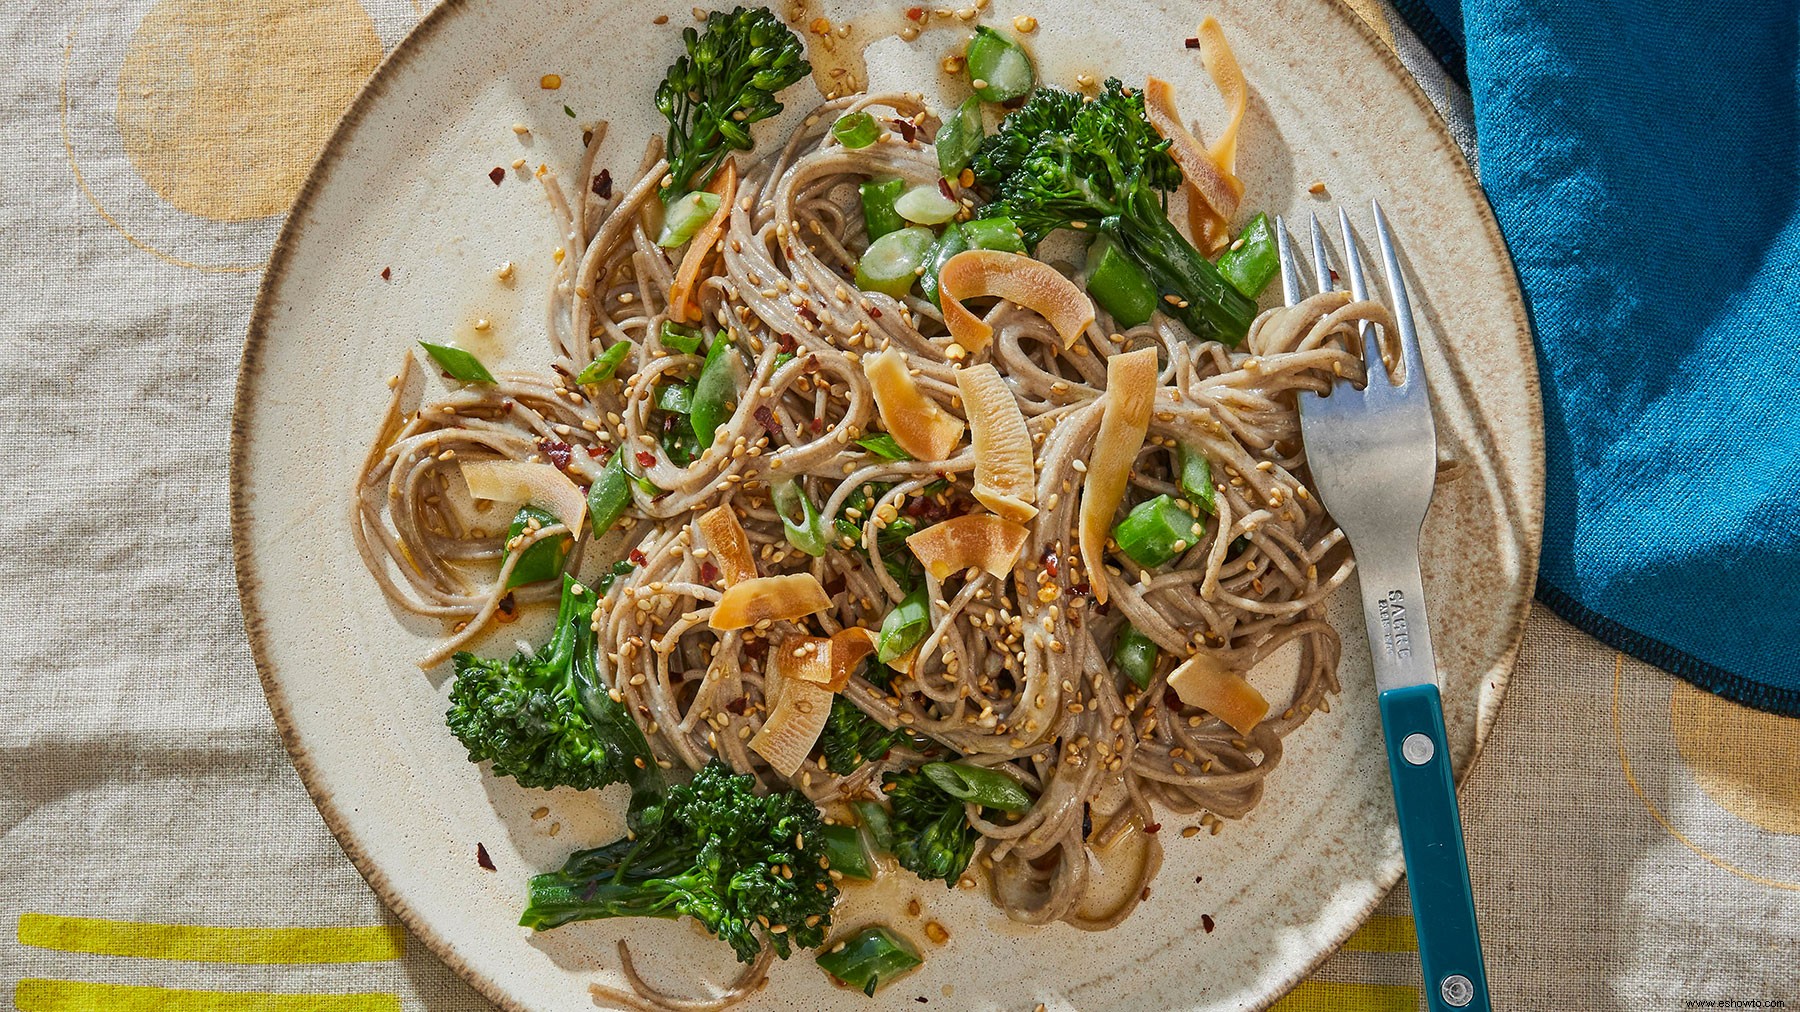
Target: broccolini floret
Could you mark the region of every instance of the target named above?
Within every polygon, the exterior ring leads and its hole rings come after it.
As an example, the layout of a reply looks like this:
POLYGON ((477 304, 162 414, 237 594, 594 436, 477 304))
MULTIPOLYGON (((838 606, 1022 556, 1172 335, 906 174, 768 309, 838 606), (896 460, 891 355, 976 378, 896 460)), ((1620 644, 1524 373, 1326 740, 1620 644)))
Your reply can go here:
POLYGON ((694 917, 712 934, 730 944, 741 961, 752 962, 766 943, 785 959, 793 948, 814 948, 824 941, 838 890, 826 869, 824 825, 814 804, 796 790, 756 796, 752 777, 735 775, 721 760, 713 759, 686 784, 670 787, 655 811, 634 811, 634 834, 602 847, 574 853, 560 871, 533 877, 521 924, 541 931, 579 920, 627 916, 694 917))
POLYGON ((887 729, 845 697, 833 696, 832 707, 821 735, 819 744, 823 765, 828 771, 841 775, 852 773, 864 763, 882 759, 895 746, 910 739, 904 729, 887 729))
POLYGON ((768 8, 736 8, 730 12, 710 12, 701 33, 691 26, 682 32, 687 53, 672 64, 654 96, 657 107, 670 122, 665 148, 671 182, 660 191, 665 204, 707 183, 728 149, 747 150, 752 147, 749 125, 780 113, 784 106, 774 96, 812 71, 800 40, 768 8))
POLYGON ((969 864, 978 843, 978 835, 968 821, 965 804, 944 791, 922 772, 912 771, 892 776, 884 788, 893 809, 891 824, 894 840, 893 853, 901 865, 924 879, 945 881, 947 887, 953 886, 969 864))
POLYGON ((1012 217, 1032 247, 1060 228, 1092 229, 1113 237, 1127 256, 1145 270, 1165 298, 1160 307, 1198 336, 1235 344, 1246 334, 1257 305, 1230 285, 1167 218, 1164 194, 1178 186, 1182 176, 1168 152, 1169 143, 1147 122, 1142 92, 1128 92, 1117 79, 1109 79, 1102 94, 1090 100, 1057 88, 1041 87, 985 141, 970 165, 978 180, 1000 198, 983 215, 1012 217))
POLYGON ((565 786, 588 790, 620 782, 632 783, 635 792, 654 792, 658 786, 657 768, 644 735, 622 705, 611 697, 596 671, 595 637, 590 624, 597 596, 566 574, 556 624, 550 640, 535 653, 520 652, 509 659, 485 659, 463 651, 453 657, 455 674, 446 721, 466 749, 472 762, 491 761, 494 774, 515 778, 523 786, 541 788, 565 786))

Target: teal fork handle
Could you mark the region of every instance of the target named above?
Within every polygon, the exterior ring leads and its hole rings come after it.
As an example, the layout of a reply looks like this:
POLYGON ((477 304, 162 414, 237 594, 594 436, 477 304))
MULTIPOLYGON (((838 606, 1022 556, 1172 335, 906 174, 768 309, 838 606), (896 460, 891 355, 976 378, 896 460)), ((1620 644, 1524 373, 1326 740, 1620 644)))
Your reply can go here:
POLYGON ((1490 1003, 1439 693, 1435 684, 1418 684, 1381 691, 1379 700, 1427 998, 1430 1012, 1490 1012, 1490 1003))

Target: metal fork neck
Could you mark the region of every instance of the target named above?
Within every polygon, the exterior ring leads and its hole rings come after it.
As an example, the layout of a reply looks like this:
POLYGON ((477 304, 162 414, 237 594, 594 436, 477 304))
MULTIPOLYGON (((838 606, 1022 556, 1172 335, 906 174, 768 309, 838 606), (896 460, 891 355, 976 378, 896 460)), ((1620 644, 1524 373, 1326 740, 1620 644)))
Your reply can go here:
POLYGON ((1353 541, 1363 598, 1366 624, 1377 688, 1382 691, 1404 686, 1436 683, 1435 657, 1428 623, 1416 547, 1382 543, 1382 539, 1365 539, 1366 543, 1353 541))

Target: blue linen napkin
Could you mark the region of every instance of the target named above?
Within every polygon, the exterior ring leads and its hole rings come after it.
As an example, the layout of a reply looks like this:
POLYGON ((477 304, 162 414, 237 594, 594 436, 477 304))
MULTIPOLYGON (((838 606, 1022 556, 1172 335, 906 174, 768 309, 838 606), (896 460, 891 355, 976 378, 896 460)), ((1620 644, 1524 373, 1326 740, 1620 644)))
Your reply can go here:
POLYGON ((1535 323, 1546 416, 1547 501, 1538 599, 1597 638, 1729 698, 1767 710, 1800 716, 1800 198, 1800 7, 1787 0, 1719 0, 1709 5, 1652 0, 1396 0, 1396 7, 1455 77, 1466 75, 1473 101, 1482 180, 1509 243, 1535 323))

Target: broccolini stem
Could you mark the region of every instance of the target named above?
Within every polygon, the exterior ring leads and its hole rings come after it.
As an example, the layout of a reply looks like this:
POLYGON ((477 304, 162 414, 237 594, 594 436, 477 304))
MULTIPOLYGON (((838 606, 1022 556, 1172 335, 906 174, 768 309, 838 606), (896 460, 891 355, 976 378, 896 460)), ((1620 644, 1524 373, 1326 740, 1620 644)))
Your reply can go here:
POLYGON ((1100 229, 1113 237, 1135 261, 1142 265, 1165 298, 1161 307, 1199 337, 1213 337, 1233 347, 1243 339, 1256 313, 1256 303, 1238 291, 1185 239, 1165 214, 1154 191, 1148 186, 1129 187, 1120 214, 1103 219, 1100 229))

